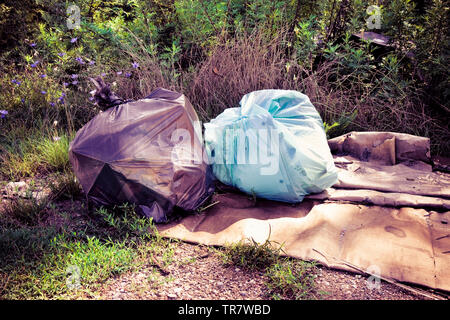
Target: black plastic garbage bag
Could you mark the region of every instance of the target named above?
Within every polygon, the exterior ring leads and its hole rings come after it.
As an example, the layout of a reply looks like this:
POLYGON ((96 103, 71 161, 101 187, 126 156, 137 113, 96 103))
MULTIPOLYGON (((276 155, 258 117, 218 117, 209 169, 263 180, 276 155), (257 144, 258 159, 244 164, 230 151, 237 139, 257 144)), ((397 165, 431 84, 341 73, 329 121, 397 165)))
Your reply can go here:
POLYGON ((201 141, 201 130, 196 113, 187 98, 182 94, 163 89, 157 89, 144 99, 118 105, 100 113, 79 130, 70 145, 69 156, 74 171, 87 197, 98 205, 112 205, 126 202, 134 204, 141 213, 157 222, 168 222, 175 206, 188 212, 197 209, 213 191, 212 174, 208 165, 202 160, 203 148, 201 141))

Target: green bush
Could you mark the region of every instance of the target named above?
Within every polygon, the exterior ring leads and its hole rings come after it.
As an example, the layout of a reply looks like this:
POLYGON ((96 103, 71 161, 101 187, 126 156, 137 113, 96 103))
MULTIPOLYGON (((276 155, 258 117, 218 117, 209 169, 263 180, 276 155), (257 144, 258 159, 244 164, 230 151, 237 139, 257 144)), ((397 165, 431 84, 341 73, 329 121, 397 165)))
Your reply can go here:
MULTIPOLYGON (((54 121, 70 136, 100 111, 88 97, 93 88, 87 78, 102 75, 117 93, 128 99, 143 97, 158 86, 185 92, 205 122, 226 108, 236 106, 241 96, 251 90, 277 88, 300 90, 309 96, 327 123, 333 123, 340 118, 357 113, 347 130, 393 130, 429 136, 432 140, 432 152, 444 154, 450 150, 448 125, 442 119, 448 118, 450 85, 448 68, 449 46, 448 4, 441 0, 428 1, 419 9, 412 0, 386 0, 381 7, 381 29, 375 31, 391 36, 393 52, 381 57, 375 57, 369 44, 350 41, 350 35, 366 28, 367 2, 359 0, 328 0, 256 1, 232 0, 228 1, 178 0, 169 1, 117 0, 75 0, 81 11, 80 29, 68 30, 66 26, 66 4, 55 0, 28 0, 13 11, 13 2, 7 1, 0 8, 6 17, 14 17, 26 8, 30 11, 17 18, 15 23, 31 22, 24 31, 13 26, 9 18, 0 20, 0 30, 9 44, 3 47, 2 58, 14 63, 2 63, 0 79, 0 109, 9 113, 0 119, 1 131, 9 131, 19 125, 36 129, 49 128, 54 121)), ((333 135, 342 133, 343 126, 332 131, 333 135)))

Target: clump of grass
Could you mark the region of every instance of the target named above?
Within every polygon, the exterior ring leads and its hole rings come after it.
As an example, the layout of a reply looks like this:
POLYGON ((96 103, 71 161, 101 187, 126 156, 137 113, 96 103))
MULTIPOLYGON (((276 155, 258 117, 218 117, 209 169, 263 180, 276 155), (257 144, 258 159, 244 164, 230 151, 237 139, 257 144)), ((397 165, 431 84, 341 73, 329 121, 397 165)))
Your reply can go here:
POLYGON ((274 264, 269 268, 267 269, 266 274, 267 278, 266 285, 270 292, 272 298, 276 300, 283 299, 293 299, 297 300, 313 298, 315 297, 315 280, 316 276, 314 273, 316 264, 303 261, 293 260, 285 258, 279 262, 274 264))
POLYGON ((22 177, 28 176, 32 176, 36 173, 40 166, 38 153, 36 151, 35 142, 35 138, 31 136, 27 137, 22 137, 12 133, 2 140, 3 143, 0 146, 0 174, 12 180, 16 180, 22 177))
POLYGON ((45 166, 48 170, 55 171, 61 171, 69 169, 69 158, 68 154, 70 139, 67 135, 63 134, 59 134, 51 137, 45 138, 37 143, 37 150, 40 160, 41 164, 45 166))
POLYGON ((316 297, 315 284, 315 264, 299 260, 293 260, 289 258, 281 256, 282 251, 282 246, 272 241, 266 240, 262 245, 252 239, 249 241, 241 241, 225 247, 222 253, 223 261, 226 265, 233 265, 238 266, 247 271, 263 271, 267 279, 265 283, 268 290, 269 294, 272 299, 307 299, 316 297))
POLYGON ((42 221, 43 216, 45 215, 46 209, 47 203, 48 205, 47 199, 38 200, 32 197, 30 198, 24 198, 18 197, 15 198, 5 205, 3 212, 6 218, 15 223, 24 226, 30 226, 39 225, 42 221))
POLYGON ((272 241, 266 240, 263 244, 259 244, 252 239, 249 241, 241 241, 225 247, 222 257, 225 264, 238 266, 249 271, 259 271, 264 270, 272 265, 277 263, 280 257, 280 253, 282 250, 281 246, 275 247, 275 245, 272 241))
POLYGON ((285 66, 283 47, 284 40, 282 36, 269 39, 263 30, 257 30, 249 35, 236 35, 236 37, 217 46, 212 53, 197 69, 191 83, 185 90, 190 100, 197 109, 202 120, 207 121, 216 116, 227 108, 236 107, 243 95, 256 90, 280 88, 280 82, 285 66))
POLYGON ((113 230, 116 237, 123 237, 128 238, 133 237, 142 240, 147 240, 153 234, 153 230, 157 232, 152 220, 138 215, 135 211, 135 206, 131 204, 125 203, 124 204, 115 206, 111 208, 101 207, 95 210, 95 214, 100 218, 102 222, 108 229, 113 230))
POLYGON ((37 130, 30 132, 19 130, 13 130, 3 136, 0 140, 0 174, 11 180, 17 180, 24 177, 34 176, 41 171, 46 172, 61 171, 68 170, 70 166, 68 155, 70 137, 66 134, 55 131, 45 134, 37 130))

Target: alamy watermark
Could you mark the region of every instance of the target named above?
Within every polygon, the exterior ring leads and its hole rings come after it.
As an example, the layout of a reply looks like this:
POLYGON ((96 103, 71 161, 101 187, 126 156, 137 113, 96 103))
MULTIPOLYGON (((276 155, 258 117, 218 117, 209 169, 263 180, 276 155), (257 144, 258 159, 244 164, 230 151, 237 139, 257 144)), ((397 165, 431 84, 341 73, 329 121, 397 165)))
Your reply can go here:
POLYGON ((81 288, 81 284, 80 280, 81 276, 80 268, 75 265, 71 265, 67 267, 66 272, 68 276, 66 280, 66 285, 68 289, 73 290, 81 288))
POLYGON ((366 273, 370 274, 370 275, 366 280, 366 285, 368 289, 372 290, 377 289, 375 290, 380 290, 381 288, 381 268, 376 265, 372 265, 367 268, 366 273))
POLYGON ((66 12, 68 16, 66 23, 68 29, 71 30, 80 28, 80 18, 81 20, 80 8, 76 5, 71 5, 67 7, 66 12))
POLYGON ((366 23, 367 29, 371 30, 374 29, 380 29, 381 27, 381 8, 375 5, 371 5, 366 9, 366 13, 371 16, 366 19, 366 23))
MULTIPOLYGON (((189 130, 185 129, 177 129, 173 131, 170 137, 170 141, 174 146, 172 150, 171 159, 172 163, 181 165, 198 164, 204 163, 209 164, 217 164, 260 165, 260 175, 273 175, 277 174, 279 170, 280 154, 280 134, 278 130, 272 128, 246 129, 241 129, 223 128, 223 138, 220 143, 214 146, 206 146, 210 149, 208 154, 205 149, 201 147, 202 143, 202 136, 193 139, 189 130)), ((194 128, 199 126, 194 124, 194 128)))

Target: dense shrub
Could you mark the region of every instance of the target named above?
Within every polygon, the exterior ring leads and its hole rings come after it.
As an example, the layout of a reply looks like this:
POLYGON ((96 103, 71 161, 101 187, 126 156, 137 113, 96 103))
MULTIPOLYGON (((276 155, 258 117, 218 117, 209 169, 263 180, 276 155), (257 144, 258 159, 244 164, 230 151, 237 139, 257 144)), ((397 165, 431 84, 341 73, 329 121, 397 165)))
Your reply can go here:
POLYGON ((449 46, 448 4, 441 0, 414 1, 408 0, 390 0, 381 2, 381 28, 376 31, 392 37, 391 49, 389 53, 373 54, 374 45, 352 41, 351 34, 366 28, 367 2, 359 0, 224 1, 182 0, 163 1, 159 0, 78 0, 73 2, 80 7, 81 23, 80 29, 68 30, 66 24, 66 3, 54 0, 27 0, 16 7, 11 0, 1 5, 0 33, 3 44, 1 48, 0 104, 2 133, 25 127, 46 133, 56 120, 60 129, 71 135, 99 111, 88 94, 93 88, 87 78, 102 75, 116 93, 130 99, 140 98, 159 86, 182 91, 190 98, 203 120, 207 121, 225 108, 237 106, 242 95, 256 89, 279 88, 300 90, 309 96, 327 123, 341 122, 330 134, 335 135, 351 129, 400 131, 432 137, 433 152, 442 154, 450 152, 448 123, 450 80, 448 68, 449 46))

